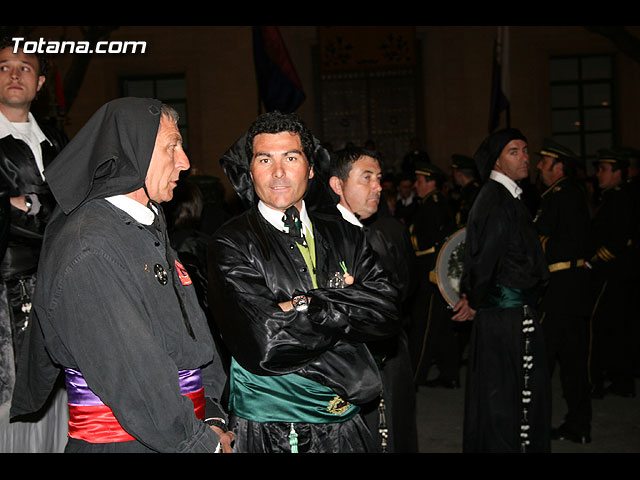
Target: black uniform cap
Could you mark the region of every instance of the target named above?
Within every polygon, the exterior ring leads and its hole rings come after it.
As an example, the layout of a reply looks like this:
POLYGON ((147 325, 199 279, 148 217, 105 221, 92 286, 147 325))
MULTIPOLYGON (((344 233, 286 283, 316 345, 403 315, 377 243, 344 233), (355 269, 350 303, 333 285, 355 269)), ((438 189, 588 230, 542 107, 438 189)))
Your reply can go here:
POLYGON ((600 149, 597 153, 597 159, 593 162, 595 166, 600 163, 607 163, 611 164, 615 168, 627 168, 629 165, 629 159, 627 155, 623 150, 607 149, 600 149))
POLYGON ((442 180, 445 176, 444 172, 438 167, 430 162, 418 160, 416 161, 414 173, 417 175, 422 175, 428 177, 432 177, 437 180, 442 180))
POLYGON ((569 148, 551 139, 545 138, 541 148, 537 153, 541 156, 547 156, 572 165, 583 168, 585 167, 584 162, 569 148))
POLYGON ((456 169, 471 170, 476 170, 476 165, 473 158, 464 155, 456 154, 451 155, 452 161, 452 168, 456 169))

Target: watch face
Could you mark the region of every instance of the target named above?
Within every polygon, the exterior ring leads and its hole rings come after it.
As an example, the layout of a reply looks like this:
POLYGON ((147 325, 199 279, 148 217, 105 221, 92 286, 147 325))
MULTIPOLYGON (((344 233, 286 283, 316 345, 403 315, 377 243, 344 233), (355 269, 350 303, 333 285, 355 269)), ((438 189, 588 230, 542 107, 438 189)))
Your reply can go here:
POLYGON ((292 303, 295 310, 300 311, 305 311, 308 309, 308 305, 307 298, 305 295, 297 295, 299 296, 295 296, 292 300, 292 303))

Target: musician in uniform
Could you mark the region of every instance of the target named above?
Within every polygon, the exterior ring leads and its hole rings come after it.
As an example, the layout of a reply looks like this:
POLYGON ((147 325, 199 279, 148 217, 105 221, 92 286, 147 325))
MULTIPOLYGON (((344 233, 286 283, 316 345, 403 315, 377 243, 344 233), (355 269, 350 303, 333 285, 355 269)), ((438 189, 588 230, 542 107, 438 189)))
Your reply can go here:
MULTIPOLYGON (((415 251, 417 265, 418 285, 413 305, 409 338, 411 355, 414 368, 414 381, 416 385, 426 384, 430 365, 435 362, 438 349, 454 348, 455 340, 452 334, 443 339, 436 331, 440 329, 441 325, 432 325, 433 302, 441 298, 437 286, 434 282, 433 273, 437 252, 445 237, 452 229, 453 220, 448 203, 440 191, 441 184, 444 179, 444 172, 434 164, 423 162, 416 162, 415 179, 414 187, 418 198, 418 206, 409 229, 412 243, 415 251)), ((458 387, 457 370, 454 375, 448 371, 441 371, 435 383, 452 388, 458 387)))
POLYGON ((625 185, 628 163, 627 157, 620 151, 600 150, 596 161, 597 171, 596 175, 601 192, 601 199, 591 223, 592 240, 589 261, 593 274, 592 294, 595 302, 592 318, 592 347, 590 365, 592 396, 596 398, 609 394, 631 397, 635 396, 635 387, 632 369, 632 326, 637 320, 630 308, 632 270, 631 265, 631 251, 633 222, 632 211, 632 200, 630 189, 625 185), (605 388, 607 379, 612 382, 605 388))
POLYGON ((574 152, 552 140, 545 139, 539 152, 540 158, 537 166, 543 184, 547 187, 541 196, 540 207, 534 220, 550 271, 550 281, 541 303, 541 322, 545 340, 550 376, 553 372, 558 361, 560 380, 567 410, 563 423, 551 433, 553 439, 564 439, 580 443, 590 443, 591 404, 588 374, 588 358, 589 340, 588 321, 591 310, 588 289, 589 273, 585 265, 588 243, 590 215, 586 192, 576 179, 576 170, 580 161, 574 152))
POLYGON ((459 198, 455 210, 455 220, 457 229, 461 228, 465 226, 470 209, 480 188, 478 178, 477 170, 473 159, 464 155, 457 154, 453 154, 451 166, 454 181, 459 190, 459 198))
MULTIPOLYGON (((633 216, 632 225, 634 225, 631 237, 632 277, 631 281, 633 308, 636 312, 640 306, 640 150, 630 147, 626 147, 621 149, 628 162, 628 172, 626 186, 629 191, 632 198, 633 206, 633 216)), ((633 332, 632 334, 634 345, 633 369, 635 377, 640 377, 640 321, 636 321, 633 326, 633 332)))

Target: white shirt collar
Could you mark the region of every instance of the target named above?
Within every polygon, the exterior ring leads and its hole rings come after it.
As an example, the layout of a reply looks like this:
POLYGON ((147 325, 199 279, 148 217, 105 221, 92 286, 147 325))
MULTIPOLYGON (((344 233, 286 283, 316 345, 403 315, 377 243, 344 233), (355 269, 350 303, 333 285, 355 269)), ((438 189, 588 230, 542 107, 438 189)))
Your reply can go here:
MULTIPOLYGON (((20 132, 16 126, 16 122, 10 122, 0 110, 0 139, 10 135, 18 139, 22 139, 24 135, 20 132)), ((45 136, 31 112, 28 112, 28 122, 23 122, 29 125, 32 134, 38 141, 40 143, 45 140, 51 144, 47 137, 45 136)))
POLYGON ((104 198, 113 205, 128 214, 141 224, 146 225, 151 225, 155 218, 155 214, 149 208, 135 200, 123 195, 118 195, 104 198))
POLYGON ((337 204, 337 208, 340 212, 344 220, 358 227, 362 228, 364 226, 363 225, 355 215, 349 210, 341 204, 337 204))
POLYGON ((415 195, 413 191, 412 190, 409 196, 405 198, 403 197, 399 194, 397 194, 396 198, 397 202, 398 200, 402 205, 407 206, 411 204, 413 200, 415 195))
POLYGON ((521 193, 523 192, 522 188, 517 185, 517 183, 507 176, 493 169, 490 174, 490 178, 502 184, 511 193, 514 198, 520 198, 521 193))
MULTIPOLYGON (((288 229, 283 223, 284 213, 281 211, 268 207, 265 203, 260 200, 258 204, 258 210, 269 223, 282 232, 288 233, 288 229)), ((303 200, 302 209, 300 212, 300 219, 302 223, 313 239, 313 232, 311 226, 311 222, 308 215, 304 201, 303 200)))

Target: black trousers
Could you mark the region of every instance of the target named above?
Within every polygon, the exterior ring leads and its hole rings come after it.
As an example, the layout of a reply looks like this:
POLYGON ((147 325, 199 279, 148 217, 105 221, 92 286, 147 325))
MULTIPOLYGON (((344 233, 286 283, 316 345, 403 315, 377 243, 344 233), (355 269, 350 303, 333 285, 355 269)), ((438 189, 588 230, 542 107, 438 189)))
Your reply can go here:
POLYGON ((451 320, 452 312, 436 287, 433 294, 431 313, 428 330, 424 347, 424 356, 423 363, 428 370, 430 365, 435 364, 439 372, 438 377, 448 381, 459 381, 459 371, 462 357, 461 350, 461 341, 458 331, 465 325, 451 320))
POLYGON ((589 321, 587 317, 546 312, 541 320, 545 341, 549 371, 551 377, 557 364, 563 395, 567 405, 567 412, 565 418, 565 424, 570 430, 579 434, 589 434, 592 415, 591 400, 590 394, 591 390, 588 373, 589 333, 589 321))
POLYGON ((616 391, 630 393, 635 392, 633 370, 634 343, 633 332, 637 328, 638 316, 630 308, 630 301, 632 290, 629 282, 620 282, 610 278, 604 283, 599 284, 600 288, 591 322, 592 342, 590 361, 590 376, 593 389, 602 389, 606 381, 610 380, 616 391))

